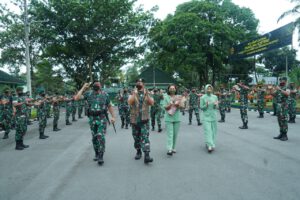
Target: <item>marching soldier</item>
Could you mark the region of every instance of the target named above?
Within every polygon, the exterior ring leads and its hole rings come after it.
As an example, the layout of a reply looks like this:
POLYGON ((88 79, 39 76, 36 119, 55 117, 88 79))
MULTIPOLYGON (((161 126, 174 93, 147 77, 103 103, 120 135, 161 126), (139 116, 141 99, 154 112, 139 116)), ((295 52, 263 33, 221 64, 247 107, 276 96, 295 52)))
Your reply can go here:
POLYGON ((221 85, 220 90, 220 91, 221 92, 217 93, 219 97, 219 110, 221 117, 221 118, 218 122, 222 123, 225 122, 225 118, 226 104, 226 95, 227 97, 226 88, 225 90, 224 85, 221 85))
POLYGON ((264 114, 265 100, 264 102, 265 98, 266 90, 261 87, 263 86, 262 82, 260 82, 257 84, 257 88, 255 89, 257 93, 257 109, 259 113, 259 114, 258 118, 264 118, 264 114))
POLYGON ((199 109, 199 97, 201 97, 201 95, 196 93, 196 89, 194 88, 193 87, 192 91, 189 96, 189 125, 193 124, 192 123, 192 115, 194 110, 196 117, 198 125, 199 127, 202 123, 200 122, 199 109))
POLYGON ((154 161, 150 156, 150 151, 149 128, 149 106, 152 106, 154 104, 154 100, 150 96, 149 92, 144 87, 144 79, 137 79, 136 82, 136 89, 134 89, 128 100, 128 102, 131 107, 131 111, 130 115, 132 127, 132 133, 134 140, 134 146, 137 152, 135 158, 137 160, 141 159, 142 155, 143 150, 145 155, 144 160, 145 165, 146 164, 154 161))
POLYGON ((241 117, 243 124, 243 125, 238 128, 242 129, 248 129, 248 117, 247 113, 248 105, 248 97, 249 87, 245 85, 245 81, 241 80, 239 84, 238 82, 240 97, 240 111, 241 117))
POLYGON ((286 77, 282 77, 279 79, 280 83, 278 87, 277 85, 275 92, 274 90, 273 95, 275 96, 277 103, 277 116, 278 122, 280 129, 280 134, 276 137, 273 138, 275 139, 279 139, 282 141, 287 141, 288 139, 287 135, 288 129, 287 116, 288 118, 288 97, 290 94, 290 90, 286 88, 288 87, 286 85, 287 79, 286 77))
POLYGON ((25 96, 23 92, 23 88, 21 87, 17 87, 16 90, 17 94, 16 101, 13 101, 14 110, 15 114, 16 126, 16 133, 15 137, 16 145, 15 149, 18 150, 22 150, 29 147, 29 145, 25 145, 23 142, 24 135, 26 134, 27 128, 27 119, 26 115, 27 109, 27 104, 25 96))
POLYGON ((289 115, 289 121, 287 122, 291 123, 295 123, 296 113, 296 106, 297 102, 296 101, 297 94, 297 90, 295 86, 295 83, 291 82, 289 85, 290 94, 288 99, 289 115))
POLYGON ((118 101, 119 112, 121 119, 121 128, 124 128, 124 125, 127 130, 130 123, 130 109, 128 103, 128 99, 129 97, 128 92, 128 88, 124 88, 122 93, 119 94, 118 101))
POLYGON ((0 121, 2 124, 3 130, 5 131, 4 135, 2 139, 7 139, 10 131, 11 129, 11 122, 13 113, 12 104, 12 95, 11 97, 9 88, 5 88, 7 89, 4 89, 4 93, 2 97, 0 99, 0 121))
POLYGON ((44 133, 47 123, 47 108, 48 110, 47 104, 48 104, 45 92, 42 88, 39 92, 39 96, 35 104, 37 106, 38 110, 39 126, 39 139, 46 139, 50 136, 45 135, 44 133))
POLYGON ((163 99, 163 95, 159 93, 159 92, 157 88, 154 88, 153 93, 154 91, 153 97, 154 101, 154 105, 150 107, 151 119, 152 131, 156 130, 155 129, 155 120, 157 121, 158 127, 158 132, 160 132, 162 131, 161 124, 161 102, 163 99))
MULTIPOLYGON (((95 161, 98 161, 98 164, 101 165, 104 163, 103 157, 105 150, 105 136, 108 119, 107 110, 109 111, 112 117, 111 119, 111 123, 115 123, 115 117, 112 105, 111 106, 110 100, 108 94, 101 90, 101 86, 100 82, 93 82, 93 91, 87 92, 85 94, 85 99, 87 100, 89 107, 88 112, 89 122, 92 133, 92 139, 93 145, 95 152, 95 161)), ((80 99, 83 92, 89 88, 89 83, 85 83, 81 89, 74 98, 76 100, 80 99)))

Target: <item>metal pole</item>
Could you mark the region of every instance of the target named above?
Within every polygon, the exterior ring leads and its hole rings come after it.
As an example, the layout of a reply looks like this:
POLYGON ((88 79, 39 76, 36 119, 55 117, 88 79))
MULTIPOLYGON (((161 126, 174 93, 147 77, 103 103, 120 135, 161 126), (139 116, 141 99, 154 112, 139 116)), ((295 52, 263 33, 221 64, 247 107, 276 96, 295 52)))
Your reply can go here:
POLYGON ((32 96, 31 79, 30 61, 29 50, 29 30, 28 15, 27 4, 27 0, 24 0, 24 4, 25 18, 25 50, 26 68, 26 72, 27 88, 29 92, 30 96, 31 98, 32 96))
POLYGON ((288 75, 288 59, 286 54, 286 74, 287 80, 289 80, 288 75))

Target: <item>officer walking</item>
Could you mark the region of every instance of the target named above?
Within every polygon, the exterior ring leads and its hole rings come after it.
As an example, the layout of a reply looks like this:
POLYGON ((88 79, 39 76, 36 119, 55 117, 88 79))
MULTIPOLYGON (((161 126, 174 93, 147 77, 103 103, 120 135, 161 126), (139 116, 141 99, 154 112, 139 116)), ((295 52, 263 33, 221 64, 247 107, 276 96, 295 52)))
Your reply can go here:
POLYGON ((128 104, 128 99, 129 97, 128 92, 128 88, 123 88, 123 93, 120 92, 118 99, 119 105, 118 105, 120 117, 121 117, 121 128, 124 128, 124 125, 127 130, 130 123, 130 108, 128 104))
POLYGON ((196 117, 198 125, 199 127, 202 123, 200 122, 199 109, 199 98, 201 95, 196 93, 196 89, 194 88, 193 87, 192 91, 189 96, 189 125, 193 124, 192 123, 192 115, 194 110, 196 117))
POLYGON ((154 105, 150 107, 152 108, 150 109, 151 115, 151 119, 152 131, 156 130, 155 129, 155 121, 157 121, 158 127, 158 132, 160 132, 162 131, 161 124, 161 113, 162 111, 161 106, 161 102, 163 99, 164 98, 162 94, 160 94, 157 88, 154 88, 153 93, 154 91, 153 97, 154 101, 154 105))

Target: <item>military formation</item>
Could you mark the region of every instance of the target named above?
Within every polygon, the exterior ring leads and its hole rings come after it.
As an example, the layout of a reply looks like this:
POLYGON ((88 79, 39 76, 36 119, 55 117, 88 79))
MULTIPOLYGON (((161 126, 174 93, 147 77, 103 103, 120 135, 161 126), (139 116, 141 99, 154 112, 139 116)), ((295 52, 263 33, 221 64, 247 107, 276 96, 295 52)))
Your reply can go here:
MULTIPOLYGON (((109 95, 102 90, 102 85, 98 82, 94 82, 93 84, 87 83, 77 92, 68 92, 64 97, 57 94, 49 97, 43 89, 37 90, 38 94, 35 99, 30 98, 28 94, 24 93, 22 87, 17 87, 14 94, 13 90, 5 88, 0 99, 0 121, 4 134, 3 139, 8 139, 11 131, 15 129, 15 134, 16 150, 28 149, 29 145, 24 144, 24 137, 27 130, 27 126, 31 124, 33 110, 36 110, 36 118, 38 122, 39 139, 46 139, 50 136, 45 135, 45 130, 48 120, 53 117, 53 131, 60 131, 59 126, 59 120, 62 107, 65 109, 65 121, 66 125, 71 125, 76 121, 76 112, 78 119, 83 118, 84 115, 88 117, 95 156, 94 160, 101 166, 104 162, 105 145, 106 141, 105 136, 108 124, 112 123, 114 125, 116 119, 112 104, 109 95)), ((253 96, 255 96, 258 116, 262 121, 265 116, 266 108, 266 102, 271 100, 273 114, 277 116, 279 128, 279 135, 273 138, 283 141, 288 140, 288 123, 296 123, 296 108, 299 91, 294 83, 287 84, 287 78, 283 77, 279 79, 279 85, 266 85, 261 82, 254 86, 250 86, 246 81, 241 80, 231 88, 226 87, 226 84, 220 84, 218 88, 214 93, 218 99, 217 105, 220 115, 219 123, 226 123, 226 115, 231 112, 231 105, 238 102, 238 107, 240 110, 242 125, 239 129, 249 129, 249 124, 248 113, 249 107, 249 102, 253 102, 253 96)), ((121 123, 121 129, 132 129, 133 146, 136 151, 135 159, 139 161, 144 153, 144 164, 152 163, 154 159, 150 155, 151 146, 149 136, 150 130, 159 133, 163 131, 161 120, 165 114, 166 110, 163 103, 166 96, 167 92, 156 87, 148 89, 145 88, 145 84, 143 79, 138 79, 134 88, 129 88, 125 87, 116 95, 115 100, 117 104, 121 123)), ((200 113, 202 112, 200 108, 200 98, 205 95, 204 88, 191 88, 191 90, 182 87, 178 92, 181 97, 184 101, 180 105, 180 111, 183 117, 188 110, 188 115, 189 125, 193 125, 193 112, 195 115, 196 125, 201 127, 200 113)))

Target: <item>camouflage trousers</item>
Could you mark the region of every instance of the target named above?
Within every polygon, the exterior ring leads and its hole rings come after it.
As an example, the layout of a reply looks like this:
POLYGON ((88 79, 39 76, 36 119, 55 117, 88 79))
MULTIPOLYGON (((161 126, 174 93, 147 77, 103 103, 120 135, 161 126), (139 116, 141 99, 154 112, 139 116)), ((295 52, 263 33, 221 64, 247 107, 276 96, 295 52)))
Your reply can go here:
POLYGON ((150 113, 151 111, 151 124, 154 129, 155 125, 155 121, 157 121, 158 126, 160 129, 161 125, 161 109, 159 108, 153 108, 152 106, 150 113))
POLYGON ((39 114, 39 133, 44 133, 45 127, 46 129, 47 121, 47 113, 43 111, 39 111, 38 116, 39 114))
POLYGON ((53 117, 54 115, 53 122, 53 127, 57 127, 58 126, 58 122, 60 114, 60 112, 59 108, 57 108, 53 107, 53 117))
POLYGON ((72 119, 75 119, 76 111, 76 109, 77 111, 76 106, 72 106, 72 119))
POLYGON ((296 100, 290 100, 289 105, 288 103, 288 108, 289 118, 291 119, 295 119, 296 117, 296 100))
POLYGON ((79 105, 78 108, 78 118, 81 117, 82 117, 83 110, 83 106, 79 105))
POLYGON ((287 133, 288 131, 288 124, 287 120, 288 116, 288 105, 286 104, 282 104, 278 103, 277 106, 277 118, 280 130, 280 133, 287 133))
POLYGON ((105 117, 106 116, 99 116, 93 117, 95 116, 90 116, 89 119, 89 123, 92 135, 92 141, 95 152, 105 152, 105 137, 107 126, 107 121, 105 117))
POLYGON ((224 103, 220 103, 219 106, 219 110, 221 117, 222 120, 225 120, 225 118, 226 104, 224 103))
POLYGON ((121 118, 122 126, 124 126, 124 124, 128 126, 130 123, 130 114, 129 107, 127 108, 121 108, 119 109, 119 113, 121 118))
POLYGON ((18 141, 23 140, 24 135, 26 134, 27 128, 27 119, 25 115, 21 115, 23 116, 16 116, 16 129, 15 140, 18 141))
POLYGON ((2 116, 1 122, 2 122, 3 129, 5 132, 5 134, 9 134, 10 131, 12 127, 11 128, 12 124, 12 115, 9 113, 4 111, 3 115, 2 116))
POLYGON ((189 109, 189 122, 192 122, 192 118, 193 110, 195 112, 196 118, 198 123, 200 123, 199 108, 198 107, 194 107, 193 109, 193 107, 189 109))
POLYGON ((257 109, 259 113, 259 114, 263 114, 264 112, 264 101, 258 101, 257 104, 257 109))
POLYGON ((247 110, 248 106, 244 105, 241 105, 240 110, 240 111, 242 122, 247 124, 248 123, 248 119, 247 110))
POLYGON ((69 118, 72 112, 72 107, 70 106, 66 106, 66 114, 65 118, 66 122, 69 121, 69 118))
POLYGON ((145 152, 150 152, 150 148, 149 131, 149 123, 148 121, 146 122, 141 122, 136 124, 132 124, 132 133, 134 141, 134 148, 138 150, 140 149, 145 152))

